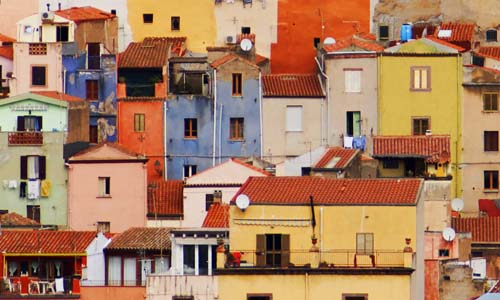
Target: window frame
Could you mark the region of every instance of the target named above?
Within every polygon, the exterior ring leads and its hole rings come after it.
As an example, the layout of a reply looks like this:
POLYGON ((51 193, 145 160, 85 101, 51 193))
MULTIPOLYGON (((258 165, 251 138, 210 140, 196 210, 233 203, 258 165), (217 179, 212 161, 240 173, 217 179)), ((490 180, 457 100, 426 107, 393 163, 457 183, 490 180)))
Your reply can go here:
POLYGON ((241 34, 251 34, 251 27, 249 26, 242 26, 241 29, 241 34))
POLYGON ((362 93, 362 75, 363 69, 361 68, 345 68, 343 69, 344 75, 344 93, 351 94, 357 94, 362 93), (352 82, 357 83, 355 84, 351 84, 352 82), (356 80, 357 81, 352 81, 352 80, 356 80))
POLYGON ((111 177, 109 176, 99 176, 98 179, 98 194, 97 198, 111 198, 111 185, 110 187, 111 181, 111 177), (102 183, 100 182, 105 181, 102 183))
POLYGON ((134 132, 145 132, 145 114, 143 113, 134 113, 134 132))
POLYGON ((184 118, 184 139, 197 139, 198 137, 198 133, 197 118, 184 118))
POLYGON ((152 13, 144 13, 142 14, 143 20, 143 24, 153 24, 154 20, 154 14, 152 13))
POLYGON ((499 171, 497 170, 484 170, 483 173, 483 190, 488 192, 489 191, 498 191, 499 189, 499 171), (496 182, 494 179, 496 174, 496 182))
POLYGON ((56 26, 56 42, 68 42, 69 40, 69 24, 61 24, 56 26), (63 29, 65 29, 65 32, 63 32, 63 29), (62 38, 65 37, 65 39, 62 38))
POLYGON ((171 31, 180 31, 181 29, 181 23, 180 25, 181 20, 180 16, 171 16, 171 31))
POLYGON ((498 40, 498 33, 496 29, 487 29, 485 33, 485 38, 486 42, 497 42, 498 40), (494 32, 494 39, 493 36, 490 34, 493 34, 494 32))
POLYGON ((183 165, 183 178, 186 178, 197 174, 197 165, 188 164, 184 164, 186 165, 183 165))
POLYGON ((486 152, 498 152, 499 150, 499 131, 489 131, 485 130, 484 132, 483 130, 483 151, 486 152), (497 136, 493 138, 492 136, 497 136), (489 140, 492 139, 494 140, 489 140), (495 141, 496 138, 496 143, 495 141))
POLYGON ((432 90, 431 71, 431 67, 429 66, 411 66, 410 69, 410 91, 421 92, 428 92, 432 90), (415 78, 416 72, 419 72, 419 82, 418 87, 415 83, 415 78), (422 83, 423 81, 423 71, 427 72, 426 73, 426 81, 425 79, 426 84, 424 87, 422 83))
POLYGON ((390 25, 386 24, 378 24, 377 31, 378 35, 378 39, 381 40, 389 40, 390 38, 390 25), (387 28, 387 35, 382 36, 381 31, 381 29, 382 27, 387 28))
POLYGON ((32 64, 34 65, 30 65, 30 87, 47 87, 47 82, 48 66, 46 65, 36 64, 32 64), (34 68, 44 68, 44 84, 34 84, 33 75, 34 68))
POLYGON ((235 118, 230 118, 229 139, 231 141, 243 141, 245 136, 244 133, 245 126, 244 123, 244 118, 242 117, 233 117, 235 118))
POLYGON ((498 97, 499 93, 497 92, 485 92, 482 94, 483 110, 485 112, 498 112, 498 97), (496 97, 493 99, 492 95, 496 97))
POLYGON ((422 136, 426 135, 426 131, 429 130, 431 130, 431 118, 427 116, 423 117, 412 117, 412 136, 422 136), (424 127, 422 123, 424 121, 428 122, 427 123, 427 129, 423 130, 424 127), (420 127, 418 128, 424 131, 420 133, 416 131, 417 127, 420 127), (416 122, 419 122, 419 124, 416 124, 416 122))
POLYGON ((241 97, 242 95, 242 73, 232 73, 232 96, 235 97, 241 97))
POLYGON ((365 255, 372 255, 374 252, 374 233, 366 232, 362 232, 364 233, 356 233, 356 254, 365 255), (371 236, 371 249, 367 247, 367 237, 371 236), (363 237, 363 245, 359 245, 360 240, 359 237, 363 237))

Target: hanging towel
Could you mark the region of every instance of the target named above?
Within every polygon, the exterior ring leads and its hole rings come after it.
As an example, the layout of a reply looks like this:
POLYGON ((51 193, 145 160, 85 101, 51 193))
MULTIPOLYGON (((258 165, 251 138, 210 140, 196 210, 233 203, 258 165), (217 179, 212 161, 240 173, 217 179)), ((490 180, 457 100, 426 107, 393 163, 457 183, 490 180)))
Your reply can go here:
POLYGON ((33 200, 38 199, 40 195, 40 184, 39 180, 35 180, 37 179, 33 180, 29 180, 27 185, 28 189, 28 199, 33 200))
POLYGON ((10 180, 8 184, 8 187, 11 189, 16 189, 17 187, 17 181, 15 180, 10 180))
POLYGON ((51 181, 47 179, 41 181, 41 193, 40 191, 41 197, 48 197, 50 196, 51 186, 51 181))
POLYGON ((352 148, 353 146, 353 137, 348 136, 344 136, 344 148, 352 148))

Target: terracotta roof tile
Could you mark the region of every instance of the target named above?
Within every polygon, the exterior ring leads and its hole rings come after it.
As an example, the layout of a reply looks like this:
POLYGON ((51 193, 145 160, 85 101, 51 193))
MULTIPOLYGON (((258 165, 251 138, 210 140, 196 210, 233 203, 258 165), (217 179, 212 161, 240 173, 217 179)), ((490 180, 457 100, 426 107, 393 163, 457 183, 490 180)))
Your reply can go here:
POLYGON ((36 221, 22 216, 14 212, 10 212, 12 213, 8 213, 0 215, 0 224, 3 226, 41 226, 39 225, 41 224, 36 221))
POLYGON ((269 60, 270 59, 266 57, 259 54, 256 54, 255 57, 255 62, 258 66, 259 65, 269 60))
POLYGON ((272 174, 262 169, 244 162, 236 158, 230 158, 230 160, 234 162, 250 169, 261 173, 266 176, 272 176, 272 174))
POLYGON ((327 149, 327 150, 314 166, 316 168, 345 168, 350 161, 357 155, 361 152, 356 149, 347 149, 340 147, 332 147, 327 149), (331 163, 336 162, 332 166, 331 163), (336 161, 331 161, 335 159, 336 161))
POLYGON ((431 163, 442 162, 450 162, 450 135, 432 135, 430 136, 377 136, 373 138, 373 157, 418 157, 427 158, 427 161, 431 163))
POLYGON ((480 217, 478 218, 452 218, 452 227, 458 232, 470 232, 472 235, 472 242, 496 242, 500 243, 500 217, 480 217))
POLYGON ((150 182, 148 185, 148 217, 161 216, 165 216, 172 215, 179 216, 183 215, 183 180, 168 180, 166 181, 160 181, 150 182))
POLYGON ((216 69, 225 64, 237 59, 242 61, 253 67, 258 68, 258 66, 254 63, 246 59, 234 54, 228 54, 214 61, 210 64, 211 66, 212 67, 216 69))
POLYGON ((342 52, 345 48, 352 47, 360 48, 367 51, 382 52, 384 51, 384 47, 378 44, 373 41, 365 40, 360 39, 354 36, 344 38, 337 41, 333 44, 324 45, 323 48, 327 53, 336 52, 342 52))
POLYGON ((112 19, 117 17, 114 15, 90 6, 86 6, 84 7, 73 7, 68 9, 60 10, 53 12, 57 15, 70 20, 74 21, 75 23, 79 23, 87 21, 101 20, 112 19))
POLYGON ((125 51, 119 55, 119 59, 118 64, 119 68, 160 68, 167 65, 170 52, 177 54, 179 56, 183 54, 186 37, 149 37, 140 42, 136 42, 130 43, 125 51))
POLYGON ((153 250, 170 249, 170 238, 169 234, 170 230, 169 228, 142 228, 134 227, 129 229, 114 237, 110 243, 106 248, 108 250, 153 250))
POLYGON ((85 100, 79 97, 74 96, 67 94, 62 93, 55 91, 31 91, 31 93, 36 94, 47 97, 53 98, 59 100, 70 102, 81 102, 85 101, 85 100))
POLYGON ((210 206, 210 207, 204 220, 202 227, 217 228, 229 228, 229 205, 225 204, 215 203, 210 206))
POLYGON ((0 46, 0 56, 4 57, 10 60, 13 60, 13 47, 11 46, 0 46))
POLYGON ((499 60, 500 60, 500 47, 498 46, 490 46, 486 47, 481 47, 477 50, 475 52, 476 54, 480 54, 482 56, 493 58, 499 60))
POLYGON ((79 231, 44 231, 40 230, 28 231, 14 231, 2 230, 2 234, 0 236, 0 252, 27 254, 37 253, 46 254, 57 254, 80 253, 85 253, 86 249, 96 236, 96 231, 87 231, 83 232, 79 231))
POLYGON ((308 205, 310 202, 309 198, 312 194, 314 198, 314 203, 322 205, 415 205, 423 182, 421 179, 336 179, 320 177, 250 177, 233 198, 231 202, 233 204, 238 194, 246 194, 250 199, 250 205, 254 204, 301 205, 308 205))
POLYGON ((266 97, 324 97, 324 93, 319 79, 316 74, 271 74, 262 76, 263 88, 263 96, 266 97))
POLYGON ((0 33, 0 42, 9 42, 11 43, 16 41, 15 39, 7 36, 0 33))
POLYGON ((463 52, 467 50, 464 48, 449 42, 448 42, 445 40, 431 36, 426 36, 425 39, 427 39, 436 43, 438 43, 444 46, 449 47, 455 49, 460 52, 463 52))
MULTIPOLYGON (((70 158, 70 162, 78 161, 79 159, 78 157, 96 150, 103 147, 110 147, 115 149, 128 155, 133 156, 137 158, 137 160, 141 161, 143 160, 142 155, 139 154, 135 152, 120 144, 112 142, 102 142, 98 144, 88 148, 75 154, 70 158)), ((102 159, 104 160, 109 159, 103 157, 102 159)))
POLYGON ((453 23, 444 23, 440 25, 438 29, 434 32, 434 36, 438 38, 439 30, 451 30, 451 37, 439 37, 439 39, 446 40, 452 42, 471 42, 473 38, 475 25, 466 23, 453 23))

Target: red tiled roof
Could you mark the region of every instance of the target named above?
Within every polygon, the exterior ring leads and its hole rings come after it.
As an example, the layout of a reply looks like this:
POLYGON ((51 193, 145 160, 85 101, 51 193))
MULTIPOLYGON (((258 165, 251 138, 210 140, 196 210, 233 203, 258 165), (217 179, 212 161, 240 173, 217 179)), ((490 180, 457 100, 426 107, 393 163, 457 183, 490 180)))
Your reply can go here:
POLYGON ((215 203, 210 206, 210 207, 204 220, 202 227, 217 228, 229 228, 229 205, 225 204, 215 203))
POLYGON ((84 99, 74 96, 67 94, 62 93, 55 91, 33 91, 30 93, 36 94, 47 97, 53 98, 59 100, 70 102, 78 102, 85 101, 84 99))
POLYGON ((160 181, 150 182, 148 185, 148 217, 161 216, 174 215, 178 216, 183 214, 183 180, 168 180, 166 181, 160 181))
POLYGON ((110 243, 106 248, 108 250, 153 250, 170 249, 170 238, 169 234, 170 230, 169 228, 150 228, 142 227, 144 228, 133 227, 114 237, 110 243))
POLYGON ((268 97, 324 97, 324 93, 318 77, 316 74, 271 74, 262 76, 263 88, 263 96, 268 97))
POLYGON ((338 40, 335 44, 324 45, 323 48, 327 53, 334 52, 350 47, 356 47, 367 51, 384 52, 384 47, 374 42, 370 41, 362 40, 353 36, 342 39, 338 40))
MULTIPOLYGON (((79 156, 89 153, 93 151, 102 147, 110 147, 129 155, 137 158, 138 161, 143 161, 147 159, 142 159, 141 155, 135 152, 120 144, 113 142, 102 142, 98 144, 81 151, 75 154, 70 158, 69 163, 74 162, 79 160, 79 156)), ((108 158, 102 158, 104 160, 108 158)))
POLYGON ((450 162, 450 135, 433 135, 427 136, 423 136, 377 136, 373 138, 373 157, 420 157, 427 158, 428 163, 445 162, 450 162))
POLYGON ((4 57, 10 60, 13 60, 13 47, 11 46, 0 46, 0 56, 4 57))
POLYGON ((210 64, 212 67, 216 69, 221 66, 236 59, 240 60, 244 62, 253 67, 258 68, 258 66, 254 63, 237 55, 233 54, 228 54, 214 61, 210 64))
POLYGON ((44 231, 40 230, 28 231, 14 231, 2 230, 2 234, 0 236, 0 252, 24 254, 60 254, 81 253, 85 253, 86 249, 96 236, 96 231, 44 231))
POLYGON ((481 55, 482 56, 484 56, 500 60, 500 47, 498 46, 490 46, 486 47, 481 47, 477 50, 474 52, 481 55))
POLYGON ((0 33, 0 42, 14 42, 17 41, 13 38, 7 36, 0 33))
POLYGON ((175 53, 178 55, 182 55, 186 37, 149 37, 140 42, 136 42, 130 43, 125 51, 119 55, 119 60, 118 64, 119 68, 160 68, 168 64, 169 54, 170 52, 175 53))
POLYGON ((415 205, 422 185, 422 179, 338 179, 319 177, 250 177, 240 189, 230 203, 233 203, 239 194, 246 194, 250 199, 250 205, 254 204, 301 205, 308 205, 310 202, 309 197, 313 195, 315 204, 326 205, 415 205))
POLYGON ((86 6, 84 7, 74 7, 67 9, 55 11, 54 13, 64 18, 74 21, 75 23, 79 23, 87 21, 102 20, 116 18, 116 15, 114 15, 90 6, 86 6))
POLYGON ((314 167, 317 168, 325 168, 332 159, 336 158, 340 158, 334 166, 330 166, 330 168, 343 168, 347 166, 347 165, 360 151, 356 149, 347 149, 340 147, 332 147, 327 149, 327 150, 319 160, 314 167))
POLYGON ((41 224, 36 221, 22 216, 14 212, 10 212, 12 213, 8 213, 0 215, 0 224, 3 226, 38 226, 41 224))
POLYGON ((450 41, 458 42, 458 41, 462 42, 464 41, 471 42, 473 38, 475 24, 459 23, 442 23, 439 27, 434 33, 435 37, 438 37, 439 31, 442 30, 451 30, 451 35, 449 38, 445 37, 439 37, 439 39, 450 41))
POLYGON ((258 54, 255 54, 255 62, 258 66, 259 65, 264 62, 269 60, 268 58, 258 54))
POLYGON ((500 217, 480 217, 478 218, 452 218, 452 227, 458 232, 470 232, 472 235, 472 242, 495 242, 500 243, 500 217))
POLYGON ((431 36, 427 36, 424 38, 440 44, 444 46, 452 48, 460 52, 462 52, 466 50, 466 49, 457 45, 451 43, 439 38, 431 36))
POLYGON ((272 174, 262 169, 244 162, 236 158, 230 158, 230 160, 241 165, 250 169, 261 173, 264 175, 268 176, 272 176, 272 174))

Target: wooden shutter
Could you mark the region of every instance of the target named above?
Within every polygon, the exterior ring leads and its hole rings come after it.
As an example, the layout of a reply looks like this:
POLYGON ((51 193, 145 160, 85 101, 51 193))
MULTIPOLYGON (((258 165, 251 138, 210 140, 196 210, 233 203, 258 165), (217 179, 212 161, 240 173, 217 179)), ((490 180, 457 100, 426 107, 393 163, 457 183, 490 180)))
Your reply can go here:
POLYGON ((281 258, 281 267, 286 267, 289 265, 290 261, 290 235, 286 234, 282 234, 281 237, 281 245, 282 249, 281 258))
POLYGON ((42 122, 42 117, 40 116, 36 116, 36 122, 37 126, 35 127, 37 131, 41 131, 43 127, 42 122))
POLYGON ((256 235, 256 266, 260 267, 264 267, 266 264, 266 236, 263 234, 260 234, 256 235))
POLYGON ((39 169, 39 179, 46 179, 46 157, 44 156, 40 156, 38 157, 39 169))
POLYGON ((21 179, 27 179, 27 156, 21 156, 20 159, 20 175, 21 179))
POLYGON ((24 121, 24 117, 22 116, 18 116, 17 119, 17 131, 25 131, 24 121))
POLYGON ((20 186, 19 197, 22 198, 26 198, 27 183, 25 182, 20 182, 20 186))

